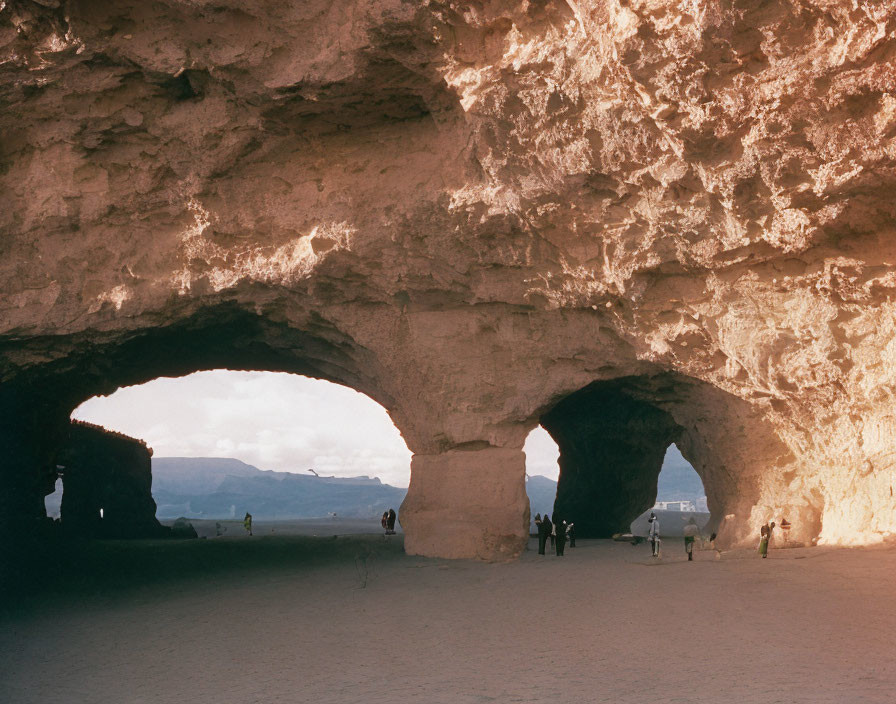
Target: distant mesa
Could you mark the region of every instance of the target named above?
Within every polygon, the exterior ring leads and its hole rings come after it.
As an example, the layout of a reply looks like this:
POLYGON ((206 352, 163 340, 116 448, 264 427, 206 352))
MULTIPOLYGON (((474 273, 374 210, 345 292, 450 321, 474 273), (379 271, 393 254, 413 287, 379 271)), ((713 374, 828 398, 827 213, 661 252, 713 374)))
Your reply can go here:
POLYGON ((233 458, 216 458, 156 457, 152 461, 153 482, 152 493, 158 507, 157 517, 164 520, 183 516, 208 519, 241 518, 247 510, 257 520, 276 520, 325 517, 332 513, 344 518, 378 518, 385 510, 399 507, 407 493, 406 489, 383 484, 378 478, 365 476, 341 478, 263 470, 233 458))

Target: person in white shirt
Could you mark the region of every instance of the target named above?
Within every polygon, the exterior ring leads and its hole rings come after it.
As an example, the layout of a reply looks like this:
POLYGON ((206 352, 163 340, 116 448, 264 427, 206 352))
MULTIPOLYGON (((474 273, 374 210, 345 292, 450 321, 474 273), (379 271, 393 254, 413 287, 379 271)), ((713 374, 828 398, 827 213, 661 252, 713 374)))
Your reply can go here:
POLYGON ((651 513, 648 520, 649 524, 648 538, 651 544, 653 557, 659 557, 660 541, 659 523, 657 518, 654 513, 651 513))

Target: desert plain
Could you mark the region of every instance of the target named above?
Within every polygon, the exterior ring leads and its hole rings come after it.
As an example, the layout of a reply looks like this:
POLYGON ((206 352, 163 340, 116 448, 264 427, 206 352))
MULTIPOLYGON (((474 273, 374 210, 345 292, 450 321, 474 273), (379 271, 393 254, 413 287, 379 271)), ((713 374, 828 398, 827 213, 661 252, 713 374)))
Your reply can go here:
POLYGON ((4 600, 0 625, 0 700, 11 704, 221 702, 420 703, 528 702, 839 703, 892 703, 896 669, 891 652, 896 623, 892 575, 896 569, 896 547, 773 549, 765 561, 750 550, 697 552, 695 562, 687 563, 680 539, 666 539, 661 560, 651 559, 648 546, 582 539, 563 556, 538 556, 534 539, 518 561, 500 564, 409 556, 402 550, 403 535, 298 535, 306 529, 258 524, 255 536, 185 541, 93 542, 48 555, 43 568, 59 577, 40 588, 4 600))

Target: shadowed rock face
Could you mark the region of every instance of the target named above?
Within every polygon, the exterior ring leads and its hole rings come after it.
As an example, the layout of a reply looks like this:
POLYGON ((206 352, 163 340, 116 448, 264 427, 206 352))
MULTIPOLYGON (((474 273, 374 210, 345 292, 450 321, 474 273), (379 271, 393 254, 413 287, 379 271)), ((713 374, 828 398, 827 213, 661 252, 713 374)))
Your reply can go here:
POLYGON ((575 522, 577 534, 583 537, 607 538, 618 532, 627 532, 632 521, 656 502, 657 482, 667 447, 681 434, 681 429, 669 414, 649 404, 626 395, 616 383, 592 385, 568 397, 542 418, 542 424, 558 444, 560 451, 560 474, 553 518, 575 522))
POLYGON ((69 436, 56 458, 63 467, 63 497, 61 507, 61 524, 66 533, 79 535, 123 538, 158 537, 168 533, 155 518, 156 505, 151 495, 151 450, 141 441, 86 423, 74 421, 71 425, 69 436))
MULTIPOLYGON (((722 543, 751 542, 765 520, 787 517, 795 542, 870 543, 896 530, 896 418, 892 411, 896 382, 896 199, 896 100, 892 95, 896 11, 890 3, 783 3, 564 2, 467 4, 348 0, 312 2, 35 2, 7 0, 0 10, 0 413, 0 516, 14 525, 40 515, 72 409, 92 395, 157 377, 213 368, 281 370, 324 378, 357 389, 385 405, 415 455, 410 489, 401 517, 410 553, 503 560, 524 549, 528 523, 522 447, 527 432, 567 397, 598 382, 627 378, 626 395, 647 405, 633 427, 652 427, 653 407, 682 428, 679 447, 703 479, 722 543)), ((603 447, 627 444, 608 436, 603 447)))

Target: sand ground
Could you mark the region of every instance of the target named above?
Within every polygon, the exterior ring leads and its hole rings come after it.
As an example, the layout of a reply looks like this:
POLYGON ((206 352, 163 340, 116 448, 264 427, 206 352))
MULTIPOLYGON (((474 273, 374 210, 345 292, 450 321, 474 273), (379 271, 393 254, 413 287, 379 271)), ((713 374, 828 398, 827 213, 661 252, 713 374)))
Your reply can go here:
POLYGON ((774 550, 766 561, 746 552, 717 556, 707 551, 688 564, 677 541, 666 541, 664 559, 654 563, 646 546, 582 540, 563 557, 535 555, 534 542, 518 562, 497 565, 404 556, 400 536, 357 535, 334 538, 283 536, 83 547, 76 571, 71 564, 53 567, 72 574, 51 587, 7 600, 0 622, 0 701, 8 703, 177 703, 414 702, 463 704, 477 702, 614 702, 860 703, 896 701, 896 595, 893 588, 896 548, 774 550))
MULTIPOLYGON (((332 537, 332 535, 374 534, 380 527, 378 520, 364 519, 347 519, 341 517, 337 519, 329 518, 315 518, 272 521, 253 520, 253 537, 291 536, 332 537)), ((230 519, 188 519, 200 537, 213 538, 217 537, 240 538, 247 536, 242 520, 230 519)), ((175 520, 162 520, 161 524, 171 526, 175 520)), ((396 523, 396 531, 402 533, 400 525, 396 523)))

